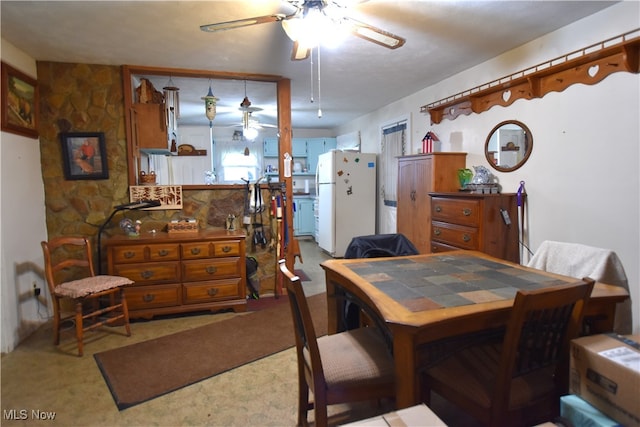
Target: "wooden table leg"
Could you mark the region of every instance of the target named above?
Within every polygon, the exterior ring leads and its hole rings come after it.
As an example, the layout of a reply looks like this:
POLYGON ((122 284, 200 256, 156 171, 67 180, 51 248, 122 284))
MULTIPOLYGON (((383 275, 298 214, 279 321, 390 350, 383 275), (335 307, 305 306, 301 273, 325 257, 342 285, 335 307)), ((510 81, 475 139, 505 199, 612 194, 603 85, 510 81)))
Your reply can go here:
POLYGON ((394 357, 396 376, 396 403, 397 409, 407 408, 418 403, 420 395, 418 376, 416 372, 416 366, 415 345, 412 334, 402 333, 403 331, 393 330, 393 337, 394 357))

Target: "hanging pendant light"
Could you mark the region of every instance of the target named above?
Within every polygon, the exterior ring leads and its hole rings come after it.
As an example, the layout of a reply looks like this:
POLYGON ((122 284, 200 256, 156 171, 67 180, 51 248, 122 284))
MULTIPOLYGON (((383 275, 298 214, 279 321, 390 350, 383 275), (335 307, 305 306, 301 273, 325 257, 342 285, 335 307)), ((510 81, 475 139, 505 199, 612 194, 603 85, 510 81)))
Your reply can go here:
POLYGON ((167 124, 170 128, 175 130, 178 127, 177 120, 180 116, 179 105, 179 88, 175 86, 173 82, 171 76, 167 84, 163 89, 164 98, 165 102, 166 120, 167 124))
POLYGON ((207 118, 208 118, 210 122, 215 118, 216 114, 216 104, 219 99, 213 95, 211 84, 209 86, 209 90, 207 95, 201 98, 201 99, 205 101, 205 114, 207 118))

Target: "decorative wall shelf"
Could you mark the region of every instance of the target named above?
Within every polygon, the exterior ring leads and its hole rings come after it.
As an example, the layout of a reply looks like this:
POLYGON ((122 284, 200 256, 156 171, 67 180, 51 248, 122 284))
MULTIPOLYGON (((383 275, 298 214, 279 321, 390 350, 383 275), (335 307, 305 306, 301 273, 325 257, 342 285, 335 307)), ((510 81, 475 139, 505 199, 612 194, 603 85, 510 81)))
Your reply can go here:
POLYGON ((430 114, 432 124, 438 124, 444 119, 453 120, 462 114, 481 113, 496 105, 508 106, 518 99, 528 99, 541 98, 551 91, 559 92, 576 83, 591 85, 598 83, 614 72, 623 71, 640 74, 640 28, 615 37, 595 44, 482 85, 421 107, 420 112, 430 114))

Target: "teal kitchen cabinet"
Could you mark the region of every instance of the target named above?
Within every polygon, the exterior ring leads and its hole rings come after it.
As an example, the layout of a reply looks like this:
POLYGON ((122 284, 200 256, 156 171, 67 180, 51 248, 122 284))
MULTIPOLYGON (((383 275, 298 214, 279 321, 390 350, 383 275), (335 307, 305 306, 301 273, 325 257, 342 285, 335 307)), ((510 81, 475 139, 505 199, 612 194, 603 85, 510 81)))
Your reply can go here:
POLYGON ((313 138, 307 139, 307 166, 310 173, 315 173, 318 162, 319 155, 327 152, 331 150, 336 148, 337 143, 336 138, 330 137, 325 137, 321 138, 313 138))
POLYGON ((294 198, 296 210, 294 214, 294 236, 310 235, 314 235, 315 221, 313 207, 313 198, 294 198))
POLYGON ((299 138, 292 138, 292 155, 294 159, 299 158, 307 158, 307 140, 299 138))

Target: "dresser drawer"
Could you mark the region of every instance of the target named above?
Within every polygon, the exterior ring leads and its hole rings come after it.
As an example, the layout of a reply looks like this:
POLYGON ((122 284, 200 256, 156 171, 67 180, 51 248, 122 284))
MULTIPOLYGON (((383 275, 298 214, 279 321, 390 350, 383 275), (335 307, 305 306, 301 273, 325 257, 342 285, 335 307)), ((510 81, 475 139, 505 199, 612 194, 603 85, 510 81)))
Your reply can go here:
POLYGON ((214 252, 214 256, 218 257, 227 256, 241 256, 241 242, 236 240, 237 241, 221 241, 213 243, 214 252))
POLYGON ((474 250, 478 249, 479 240, 478 235, 478 230, 475 228, 434 221, 432 224, 432 239, 450 245, 463 249, 470 249, 474 250))
POLYGON ((205 282, 199 282, 187 283, 183 285, 183 303, 187 304, 202 303, 221 300, 234 299, 241 297, 239 290, 242 281, 239 277, 234 279, 228 279, 205 282))
POLYGON ((137 283, 152 282, 180 282, 180 262, 167 262, 165 263, 153 263, 127 264, 115 265, 113 274, 119 276, 127 277, 137 283))
POLYGON ((205 260, 184 261, 182 275, 184 281, 197 281, 241 277, 241 258, 237 257, 232 257, 228 258, 216 258, 205 260))
POLYGON ((436 221, 450 222, 451 223, 476 227, 479 226, 480 220, 481 209, 479 200, 467 199, 455 199, 432 197, 432 219, 436 221))
POLYGON ((184 243, 181 245, 182 259, 186 260, 191 259, 196 259, 209 258, 213 256, 211 243, 207 242, 196 242, 194 243, 184 243))
POLYGON ((180 253, 179 252, 179 244, 153 244, 147 246, 148 250, 148 261, 172 261, 179 260, 180 253))
POLYGON ((122 263, 145 262, 145 246, 139 245, 133 246, 116 246, 112 248, 111 253, 113 258, 113 262, 118 264, 122 263))
POLYGON ((451 251, 456 250, 460 250, 460 248, 440 242, 435 241, 431 241, 431 252, 434 253, 439 253, 451 251))
POLYGON ((120 246, 113 247, 112 252, 114 263, 129 263, 149 261, 175 261, 179 260, 179 246, 176 244, 153 244, 149 245, 142 245, 120 246))
POLYGON ((167 284, 165 285, 133 286, 125 288, 125 292, 128 308, 132 311, 151 308, 166 307, 173 306, 181 304, 181 284, 167 284))

